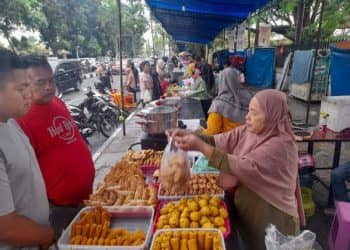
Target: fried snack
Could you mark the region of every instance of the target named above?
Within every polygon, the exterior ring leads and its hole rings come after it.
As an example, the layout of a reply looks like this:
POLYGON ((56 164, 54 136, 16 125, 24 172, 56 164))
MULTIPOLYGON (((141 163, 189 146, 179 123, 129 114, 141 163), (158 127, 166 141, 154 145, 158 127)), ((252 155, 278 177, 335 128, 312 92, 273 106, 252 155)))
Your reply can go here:
POLYGON ((161 159, 164 151, 147 150, 133 151, 129 150, 123 157, 123 161, 124 160, 128 162, 132 162, 138 165, 139 166, 145 165, 160 166, 161 159))
POLYGON ((169 154, 169 158, 162 161, 162 165, 160 169, 160 173, 159 180, 163 189, 168 191, 174 194, 184 194, 188 188, 189 182, 191 177, 190 174, 190 170, 188 166, 188 162, 186 158, 183 154, 179 153, 169 154))
POLYGON ((219 195, 223 193, 223 189, 220 188, 217 184, 219 174, 195 174, 191 176, 191 180, 189 182, 188 188, 183 192, 175 192, 171 187, 170 189, 167 185, 163 186, 163 182, 161 187, 160 194, 166 196, 188 195, 202 195, 206 194, 211 195, 219 195))
POLYGON ((154 238, 152 250, 166 249, 177 250, 223 250, 220 234, 215 231, 200 231, 196 230, 192 231, 185 230, 183 231, 177 231, 161 232, 154 238), (207 238, 206 242, 199 243, 198 238, 207 238), (168 245, 170 241, 170 246, 168 245))

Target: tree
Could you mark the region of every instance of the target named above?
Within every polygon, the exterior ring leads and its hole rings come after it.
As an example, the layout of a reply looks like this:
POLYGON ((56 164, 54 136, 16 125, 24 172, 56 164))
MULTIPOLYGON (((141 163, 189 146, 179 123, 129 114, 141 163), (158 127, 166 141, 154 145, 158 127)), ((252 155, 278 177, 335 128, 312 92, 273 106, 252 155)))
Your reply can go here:
POLYGON ((333 33, 335 29, 340 27, 348 19, 350 11, 350 1, 346 0, 330 0, 332 1, 324 0, 274 0, 265 8, 258 12, 252 20, 256 22, 259 20, 267 23, 271 23, 273 32, 279 33, 296 42, 303 40, 312 41, 316 38, 320 16, 322 1, 324 4, 324 14, 322 28, 321 39, 329 38, 333 33))
POLYGON ((39 25, 40 25, 46 21, 42 12, 42 7, 41 3, 37 0, 4 0, 0 2, 0 31, 4 36, 8 42, 12 50, 16 52, 16 40, 15 43, 12 36, 12 32, 20 26, 24 26, 28 29, 37 29, 39 25))

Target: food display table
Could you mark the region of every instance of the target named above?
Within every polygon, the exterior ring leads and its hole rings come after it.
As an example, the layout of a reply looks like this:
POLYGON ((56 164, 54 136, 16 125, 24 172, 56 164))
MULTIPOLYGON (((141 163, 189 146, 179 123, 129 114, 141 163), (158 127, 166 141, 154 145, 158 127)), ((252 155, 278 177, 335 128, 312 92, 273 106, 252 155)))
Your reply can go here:
MULTIPOLYGON (((140 126, 135 123, 136 119, 133 114, 126 120, 126 136, 122 136, 122 131, 117 131, 101 148, 94 156, 95 164, 96 168, 97 168, 94 188, 94 192, 98 191, 99 183, 103 183, 106 176, 110 172, 110 168, 125 155, 129 146, 139 140, 143 133, 140 126)), ((179 119, 189 120, 198 119, 204 119, 204 115, 199 101, 189 98, 181 99, 181 107, 179 117, 179 119)), ((242 249, 242 242, 234 226, 233 211, 232 206, 233 202, 229 200, 225 197, 225 201, 227 204, 227 209, 229 214, 231 231, 230 235, 225 240, 226 249, 242 249)), ((133 149, 137 151, 138 147, 133 149)), ((142 161, 138 163, 142 165, 142 161)), ((134 161, 138 160, 136 157, 134 161)))
MULTIPOLYGON (((328 170, 336 168, 339 166, 340 157, 342 144, 344 142, 349 142, 350 140, 350 133, 336 133, 331 130, 328 129, 325 135, 320 132, 319 129, 313 129, 311 137, 308 137, 301 140, 298 142, 304 142, 308 143, 308 153, 312 155, 314 150, 314 143, 334 143, 333 158, 332 166, 327 168, 316 168, 319 170, 328 170)), ((330 207, 333 203, 333 196, 332 187, 330 185, 329 189, 328 204, 330 207)))

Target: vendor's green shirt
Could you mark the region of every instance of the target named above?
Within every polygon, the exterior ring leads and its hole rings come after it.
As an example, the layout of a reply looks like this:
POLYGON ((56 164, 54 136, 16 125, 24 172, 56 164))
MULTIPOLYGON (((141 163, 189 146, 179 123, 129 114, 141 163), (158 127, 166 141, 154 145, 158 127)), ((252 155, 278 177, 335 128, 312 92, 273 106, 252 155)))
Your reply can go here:
POLYGON ((191 85, 190 88, 195 93, 192 93, 188 96, 198 100, 204 100, 211 99, 211 97, 208 93, 207 89, 206 88, 206 84, 204 80, 200 77, 196 79, 195 79, 191 85))

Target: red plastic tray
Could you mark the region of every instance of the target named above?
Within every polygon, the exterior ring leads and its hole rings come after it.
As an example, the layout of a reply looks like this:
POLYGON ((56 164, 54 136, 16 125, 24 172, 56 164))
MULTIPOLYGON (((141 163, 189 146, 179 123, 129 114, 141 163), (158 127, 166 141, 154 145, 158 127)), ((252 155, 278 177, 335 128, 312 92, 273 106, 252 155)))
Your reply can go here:
POLYGON ((159 166, 145 165, 144 165, 140 167, 143 173, 146 177, 146 183, 153 184, 157 183, 158 185, 159 183, 159 182, 154 180, 154 179, 153 175, 156 170, 159 169, 159 166))
MULTIPOLYGON (((170 201, 158 201, 158 206, 157 204, 156 208, 153 225, 153 230, 152 228, 153 234, 157 231, 156 226, 157 223, 160 216, 160 211, 162 207, 166 204, 170 202, 175 202, 177 201, 172 201, 168 200, 170 201)), ((228 216, 225 220, 225 223, 226 233, 224 234, 223 235, 225 239, 231 234, 231 228, 229 218, 228 216)), ((227 205, 226 205, 225 201, 222 200, 222 205, 228 212, 227 208, 227 205)))

